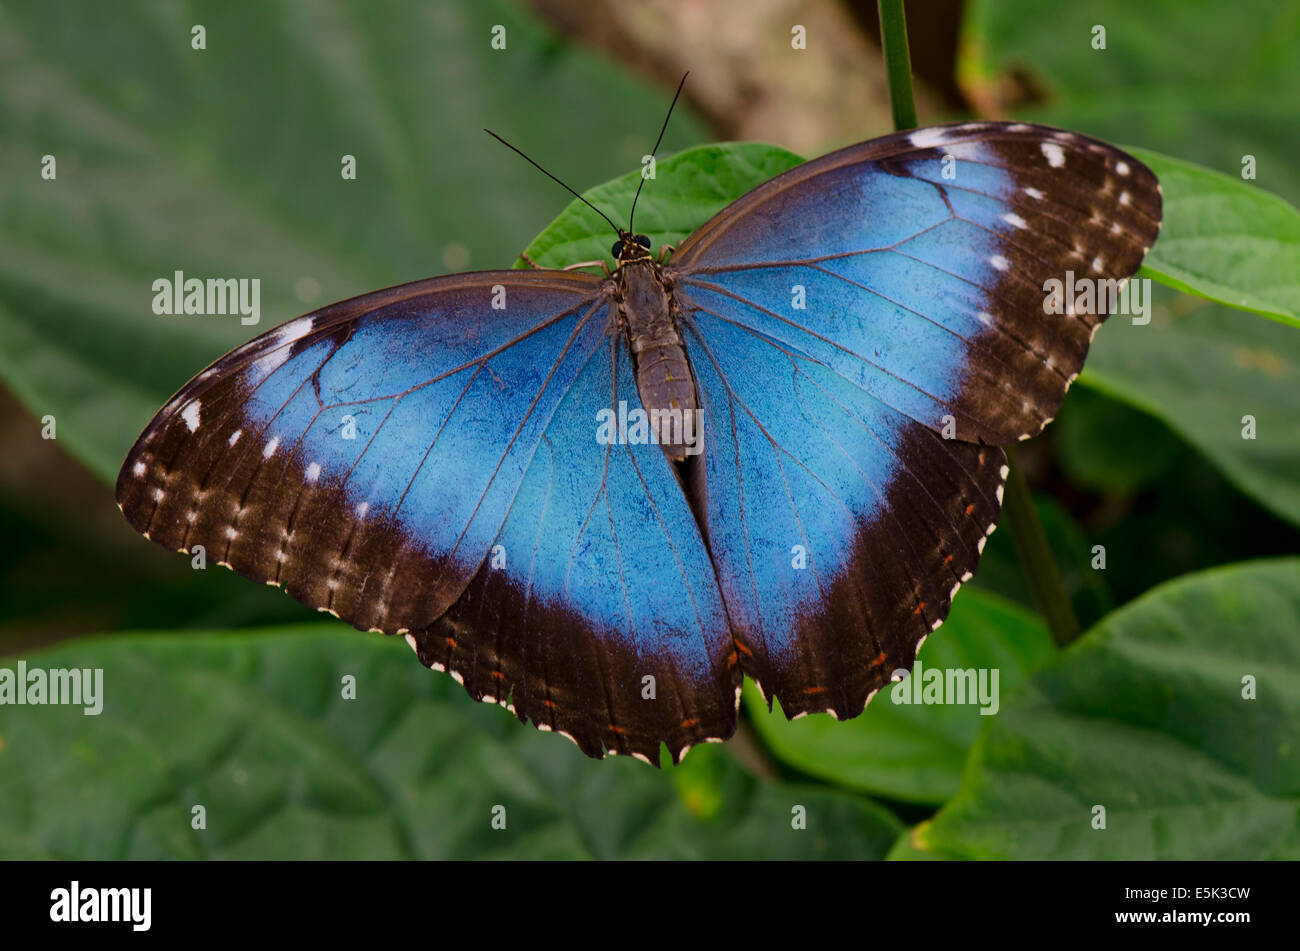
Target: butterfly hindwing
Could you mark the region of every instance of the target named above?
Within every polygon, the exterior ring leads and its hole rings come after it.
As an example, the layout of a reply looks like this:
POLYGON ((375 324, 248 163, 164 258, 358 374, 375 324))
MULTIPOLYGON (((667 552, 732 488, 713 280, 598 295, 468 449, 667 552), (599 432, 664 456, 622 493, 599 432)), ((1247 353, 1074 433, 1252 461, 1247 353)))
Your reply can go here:
POLYGON ((787 715, 826 710, 845 718, 856 715, 896 669, 910 667, 919 642, 943 621, 958 586, 969 579, 998 514, 1006 459, 1001 448, 945 440, 815 361, 702 311, 689 318, 689 337, 710 442, 703 466, 707 528, 720 584, 741 650, 743 668, 768 696, 777 695, 787 715))
POLYGON ((456 672, 474 697, 511 699, 517 715, 570 736, 589 755, 600 756, 602 747, 657 763, 660 741, 665 741, 675 762, 695 742, 729 737, 734 730, 740 675, 727 619, 706 548, 671 465, 658 445, 597 438, 597 412, 606 408, 616 416, 621 402, 632 419, 641 407, 626 341, 617 333, 590 360, 562 402, 493 545, 501 567, 483 569, 447 615, 429 629, 413 634, 422 662, 456 672))

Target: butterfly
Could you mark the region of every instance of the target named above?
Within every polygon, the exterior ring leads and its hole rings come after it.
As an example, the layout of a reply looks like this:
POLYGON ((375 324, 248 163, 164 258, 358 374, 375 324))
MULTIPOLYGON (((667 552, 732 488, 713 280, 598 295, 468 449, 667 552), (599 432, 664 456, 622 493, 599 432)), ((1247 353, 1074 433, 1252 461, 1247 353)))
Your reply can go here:
POLYGON ((1026 123, 970 122, 897 133, 842 149, 782 173, 731 203, 665 256, 644 236, 617 227, 613 273, 519 269, 456 274, 401 285, 333 304, 279 326, 222 357, 187 383, 149 423, 123 463, 115 495, 130 525, 158 544, 207 556, 365 630, 403 636, 426 666, 452 675, 474 699, 502 704, 539 729, 568 735, 587 755, 628 754, 658 765, 661 743, 676 763, 692 745, 734 733, 744 675, 792 718, 819 711, 853 718, 943 621, 997 524, 1008 467, 1003 446, 1037 434, 1055 414, 1107 310, 1045 314, 1045 283, 1071 275, 1114 284, 1133 276, 1160 229, 1161 193, 1155 175, 1128 153, 1080 134, 1026 123))

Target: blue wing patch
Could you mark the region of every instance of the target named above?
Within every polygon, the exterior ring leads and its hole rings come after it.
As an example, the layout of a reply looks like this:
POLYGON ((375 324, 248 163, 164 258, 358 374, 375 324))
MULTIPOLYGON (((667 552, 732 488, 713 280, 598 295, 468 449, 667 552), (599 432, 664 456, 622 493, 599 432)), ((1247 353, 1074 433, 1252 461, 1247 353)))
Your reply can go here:
POLYGON ((1120 282, 1134 273, 1160 226, 1160 189, 1149 170, 1117 149, 1073 133, 1022 124, 972 123, 888 136, 817 159, 763 184, 725 209, 682 244, 665 269, 685 326, 709 436, 701 476, 702 518, 744 669, 791 716, 818 711, 854 717, 897 668, 910 668, 922 640, 942 622, 958 589, 972 574, 998 518, 1007 468, 1000 445, 1033 435, 1054 415, 1105 313, 1045 315, 1044 283, 1069 271, 1120 282))

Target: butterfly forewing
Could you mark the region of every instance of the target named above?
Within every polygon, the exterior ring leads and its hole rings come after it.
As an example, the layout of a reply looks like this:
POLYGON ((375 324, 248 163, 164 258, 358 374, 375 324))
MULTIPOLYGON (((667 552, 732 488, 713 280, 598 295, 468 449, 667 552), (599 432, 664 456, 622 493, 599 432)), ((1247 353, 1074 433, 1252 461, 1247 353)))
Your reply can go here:
POLYGON ((232 353, 192 380, 155 418, 130 453, 118 480, 117 499, 132 525, 162 545, 187 550, 201 544, 208 559, 228 565, 255 580, 281 585, 306 604, 341 615, 358 626, 391 631, 430 624, 459 595, 478 566, 550 418, 577 371, 606 336, 609 309, 600 282, 585 276, 503 272, 421 282, 351 301, 288 323, 232 353))

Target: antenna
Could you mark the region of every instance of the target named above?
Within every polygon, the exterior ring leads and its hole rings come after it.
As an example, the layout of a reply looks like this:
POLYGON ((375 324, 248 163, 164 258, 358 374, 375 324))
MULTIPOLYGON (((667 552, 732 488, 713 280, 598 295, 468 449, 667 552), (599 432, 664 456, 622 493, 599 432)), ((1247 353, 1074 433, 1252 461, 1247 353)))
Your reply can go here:
POLYGON ((604 213, 597 208, 581 195, 548 171, 520 150, 490 130, 484 128, 485 132, 518 154, 544 174, 563 187, 575 197, 594 211, 609 224, 616 234, 622 235, 621 229, 604 213))
MULTIPOLYGON (((683 75, 662 126, 654 147, 651 152, 651 157, 656 153, 665 133, 669 119, 680 95, 689 72, 689 70, 683 75)), ((629 225, 628 232, 633 234, 633 223, 636 204, 646 177, 643 175, 636 191, 629 218, 629 225)))

